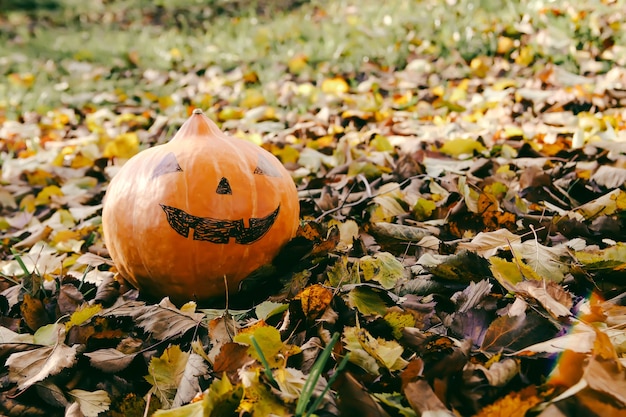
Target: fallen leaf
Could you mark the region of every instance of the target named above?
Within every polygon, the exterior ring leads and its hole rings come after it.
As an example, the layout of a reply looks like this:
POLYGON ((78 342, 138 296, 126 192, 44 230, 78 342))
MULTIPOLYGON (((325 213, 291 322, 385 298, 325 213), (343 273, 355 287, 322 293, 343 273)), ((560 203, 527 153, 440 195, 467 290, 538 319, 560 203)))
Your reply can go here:
POLYGON ((77 389, 73 389, 68 392, 68 395, 76 401, 79 405, 81 413, 86 417, 97 417, 99 414, 108 410, 111 403, 111 401, 107 392, 103 390, 91 391, 93 392, 77 389))
POLYGON ((6 362, 9 372, 9 379, 17 383, 19 390, 24 390, 36 383, 43 380, 52 375, 55 375, 65 370, 74 366, 77 360, 77 347, 71 347, 67 346, 59 342, 56 346, 44 347, 24 352, 14 353, 10 355, 6 362))
POLYGON ((190 354, 182 351, 178 345, 172 345, 166 349, 160 357, 153 357, 148 366, 148 375, 144 377, 146 381, 152 385, 151 392, 157 396, 161 402, 162 406, 167 409, 172 408, 174 406, 178 389, 186 370, 190 354))
POLYGON ((90 352, 84 353, 85 356, 89 358, 91 366, 104 372, 111 373, 117 373, 127 368, 137 355, 135 354, 127 354, 112 348, 107 348, 105 349, 101 349, 90 352))

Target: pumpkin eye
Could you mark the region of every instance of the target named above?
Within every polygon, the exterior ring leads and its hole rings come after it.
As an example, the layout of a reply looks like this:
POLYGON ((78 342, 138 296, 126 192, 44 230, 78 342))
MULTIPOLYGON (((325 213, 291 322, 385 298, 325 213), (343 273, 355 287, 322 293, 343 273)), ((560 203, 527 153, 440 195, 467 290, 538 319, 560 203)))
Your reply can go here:
POLYGON ((261 154, 259 154, 258 157, 257 166, 253 173, 255 174, 264 175, 272 177, 281 177, 281 174, 272 163, 261 154))
POLYGON ((153 179, 162 175, 173 172, 181 172, 183 171, 177 161, 176 157, 173 152, 169 152, 163 159, 155 168, 152 174, 153 179))
POLYGON ((217 194, 227 195, 231 195, 232 194, 232 190, 228 180, 224 177, 222 177, 219 182, 216 191, 217 194))

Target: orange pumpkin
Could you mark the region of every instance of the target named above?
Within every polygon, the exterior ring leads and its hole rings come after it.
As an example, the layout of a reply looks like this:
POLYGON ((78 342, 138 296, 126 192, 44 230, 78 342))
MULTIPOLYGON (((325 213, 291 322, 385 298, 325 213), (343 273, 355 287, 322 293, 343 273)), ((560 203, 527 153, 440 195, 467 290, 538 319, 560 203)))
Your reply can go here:
POLYGON ((227 136, 199 110, 195 111, 168 143, 147 149, 132 157, 111 180, 105 196, 102 219, 105 244, 120 274, 131 284, 152 297, 169 296, 175 303, 205 299, 226 294, 225 277, 230 292, 236 291, 241 281, 258 268, 271 262, 283 245, 295 235, 299 222, 299 205, 295 185, 289 173, 271 153, 248 141, 227 136))

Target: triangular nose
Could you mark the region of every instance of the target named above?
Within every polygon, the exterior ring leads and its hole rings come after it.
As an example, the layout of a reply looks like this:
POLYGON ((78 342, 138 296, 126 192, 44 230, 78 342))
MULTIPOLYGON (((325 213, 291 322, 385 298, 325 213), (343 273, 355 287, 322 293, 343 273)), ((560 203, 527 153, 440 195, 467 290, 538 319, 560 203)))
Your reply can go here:
POLYGON ((218 194, 228 195, 232 194, 232 190, 228 180, 224 177, 223 176, 220 180, 216 190, 217 195, 218 194))

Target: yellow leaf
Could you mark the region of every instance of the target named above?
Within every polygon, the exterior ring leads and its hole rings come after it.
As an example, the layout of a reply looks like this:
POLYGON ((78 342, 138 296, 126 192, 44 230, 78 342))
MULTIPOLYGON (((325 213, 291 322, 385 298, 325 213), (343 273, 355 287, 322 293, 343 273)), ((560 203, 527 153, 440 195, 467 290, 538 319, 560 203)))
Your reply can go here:
POLYGON ((175 60, 180 60, 182 57, 182 53, 178 48, 174 47, 169 50, 169 53, 172 60, 177 61, 175 60))
POLYGON ((501 91, 506 89, 510 87, 514 87, 518 86, 516 81, 511 79, 503 78, 504 79, 499 79, 493 84, 492 88, 496 91, 501 91))
POLYGON ((332 291, 319 284, 313 284, 315 285, 308 286, 295 297, 296 300, 300 300, 303 312, 307 318, 315 319, 326 310, 332 300, 333 295, 332 291))
POLYGON ((387 138, 387 137, 380 135, 377 134, 370 142, 370 143, 377 151, 382 152, 392 152, 394 149, 393 145, 391 144, 387 138))
POLYGON ((524 131, 520 128, 516 126, 506 126, 504 130, 503 135, 505 138, 524 137, 524 131))
POLYGON ((244 93, 244 97, 241 101, 241 106, 248 109, 258 107, 266 103, 263 93, 258 90, 254 89, 249 89, 244 93))
POLYGON ((216 115, 220 121, 237 120, 242 119, 245 115, 245 110, 232 107, 225 107, 216 115))
POLYGON ((129 132, 120 135, 114 139, 107 142, 103 153, 103 157, 108 158, 119 158, 128 159, 135 155, 139 150, 139 140, 137 134, 133 132, 129 132))
POLYGON ((307 66, 308 61, 308 57, 304 54, 297 54, 289 60, 287 65, 290 73, 295 74, 300 74, 307 66))
POLYGON ((29 88, 34 84, 35 78, 32 73, 24 73, 22 74, 12 73, 8 75, 9 82, 17 86, 22 87, 29 88))
POLYGON ((345 327, 343 337, 345 344, 345 348, 351 352, 350 361, 360 366, 367 371, 373 374, 377 375, 381 366, 392 371, 397 371, 406 367, 409 363, 402 358, 403 348, 399 343, 394 340, 389 341, 381 338, 374 338, 367 330, 355 327, 345 327))
POLYGON ((375 281, 379 283, 386 289, 394 288, 398 281, 399 280, 404 277, 404 268, 401 262, 396 259, 398 258, 387 252, 379 252, 372 256, 364 256, 359 261, 359 265, 363 273, 363 278, 367 281, 375 281))
POLYGON ((359 287, 352 288, 348 294, 348 302, 351 308, 355 308, 360 313, 365 316, 372 316, 376 317, 383 316, 388 310, 387 305, 381 296, 380 291, 377 291, 373 288, 366 286, 357 286, 359 287))
POLYGON ((520 261, 507 261, 504 259, 494 256, 489 258, 490 265, 490 269, 495 278, 506 288, 510 291, 514 291, 515 285, 525 279, 542 280, 542 278, 529 266, 520 261))
POLYGON ((35 199, 35 205, 39 206, 46 205, 50 204, 54 196, 63 196, 63 193, 59 187, 55 185, 51 185, 42 189, 37 195, 35 199))
POLYGON ((392 333, 394 338, 398 339, 402 338, 403 334, 402 330, 406 327, 414 327, 416 324, 416 320, 413 314, 404 311, 390 310, 384 315, 383 319, 389 324, 392 329, 392 333))
POLYGON ((457 138, 455 139, 447 140, 440 149, 440 152, 457 158, 463 155, 471 156, 475 151, 482 152, 487 149, 478 141, 474 139, 470 138, 457 138))
POLYGON ((22 210, 29 213, 33 213, 34 212, 36 207, 35 200, 35 196, 31 194, 28 194, 21 200, 19 206, 20 210, 22 210))
POLYGON ((326 79, 322 82, 321 89, 323 93, 330 94, 334 94, 338 95, 343 94, 349 91, 349 86, 347 82, 342 78, 338 77, 326 79))
POLYGON ((280 147, 272 144, 271 153, 278 157, 283 164, 287 164, 296 163, 300 156, 300 152, 292 146, 287 145, 280 147))
POLYGON ((171 96, 167 95, 166 96, 162 96, 158 98, 158 102, 159 106, 161 109, 165 109, 175 104, 174 100, 171 96))
POLYGON ((534 52, 530 46, 526 45, 519 49, 519 55, 515 59, 516 64, 526 67, 530 65, 534 60, 535 56, 534 52))
POLYGON ((96 304, 90 305, 86 303, 81 306, 71 315, 69 320, 65 324, 67 330, 74 326, 79 326, 84 323, 91 319, 94 315, 101 311, 102 307, 100 304, 96 304))
POLYGON ((36 169, 26 173, 26 177, 29 185, 38 186, 46 186, 52 181, 53 177, 51 173, 46 171, 42 169, 36 169))
POLYGON ((247 373, 247 384, 244 384, 244 390, 243 397, 239 406, 238 411, 248 413, 254 417, 264 417, 268 416, 285 417, 294 415, 290 411, 264 384, 259 381, 259 371, 251 371, 247 373))
POLYGON ((431 216, 433 212, 437 207, 434 201, 430 200, 420 197, 417 201, 413 208, 413 212, 414 212, 417 220, 422 221, 427 219, 431 216))
POLYGON ((513 39, 506 36, 499 36, 498 39, 497 44, 497 48, 496 52, 501 55, 507 55, 513 49, 515 45, 515 41, 513 39))
POLYGON ((432 88, 432 94, 439 97, 443 97, 445 94, 445 90, 443 86, 442 85, 438 85, 432 88))
POLYGON ((448 101, 452 103, 456 103, 467 98, 467 92, 469 84, 469 79, 463 79, 456 88, 453 89, 448 99, 448 101))
POLYGON ((335 225, 338 227, 340 234, 340 241, 347 247, 351 247, 353 243, 354 239, 358 238, 359 234, 359 228, 357 223, 353 220, 348 220, 344 222, 340 222, 335 220, 331 220, 328 226, 335 225))
POLYGON ((481 411, 473 417, 498 417, 502 416, 515 417, 524 417, 528 411, 543 401, 538 395, 535 385, 531 385, 518 392, 512 392, 481 409, 481 411))
POLYGON ((174 399, 181 380, 183 376, 187 363, 190 354, 182 351, 178 345, 172 345, 166 349, 160 357, 153 357, 150 361, 148 369, 148 375, 143 378, 152 385, 151 391, 157 395, 163 405, 167 408, 171 407, 172 402, 174 399))
POLYGON ((484 78, 487 74, 491 66, 489 61, 488 63, 488 57, 482 56, 471 59, 473 60, 470 63, 470 67, 472 75, 479 78, 484 78))
POLYGON ((285 346, 280 337, 280 332, 275 328, 271 326, 259 326, 248 332, 241 332, 234 337, 233 341, 249 345, 248 353, 254 358, 260 361, 260 355, 252 344, 251 337, 254 337, 270 367, 275 368, 284 365, 287 356, 296 352, 290 347, 285 346))

